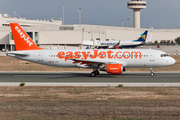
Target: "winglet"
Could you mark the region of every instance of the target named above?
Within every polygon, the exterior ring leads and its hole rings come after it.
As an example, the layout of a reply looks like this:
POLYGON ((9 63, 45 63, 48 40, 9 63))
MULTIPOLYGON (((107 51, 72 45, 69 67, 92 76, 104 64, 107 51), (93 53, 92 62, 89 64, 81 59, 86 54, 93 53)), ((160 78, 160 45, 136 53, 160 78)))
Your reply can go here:
POLYGON ((14 39, 15 45, 17 51, 24 50, 42 50, 42 48, 38 47, 29 36, 22 28, 18 23, 10 23, 11 31, 12 29, 12 34, 14 39))

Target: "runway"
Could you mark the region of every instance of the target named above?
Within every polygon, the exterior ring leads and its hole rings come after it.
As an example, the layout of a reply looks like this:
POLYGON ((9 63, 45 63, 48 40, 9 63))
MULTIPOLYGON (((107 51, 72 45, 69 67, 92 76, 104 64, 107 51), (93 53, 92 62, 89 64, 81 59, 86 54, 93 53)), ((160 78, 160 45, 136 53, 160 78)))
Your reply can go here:
POLYGON ((155 76, 150 76, 148 72, 144 73, 140 72, 139 73, 135 72, 126 72, 120 75, 111 75, 104 72, 100 73, 101 74, 96 77, 90 77, 89 72, 7 72, 1 72, 0 75, 0 86, 16 86, 20 84, 18 83, 24 82, 27 84, 25 85, 34 86, 84 86, 106 86, 108 85, 113 86, 117 86, 118 84, 122 84, 128 86, 180 86, 180 72, 178 73, 155 73, 155 76))

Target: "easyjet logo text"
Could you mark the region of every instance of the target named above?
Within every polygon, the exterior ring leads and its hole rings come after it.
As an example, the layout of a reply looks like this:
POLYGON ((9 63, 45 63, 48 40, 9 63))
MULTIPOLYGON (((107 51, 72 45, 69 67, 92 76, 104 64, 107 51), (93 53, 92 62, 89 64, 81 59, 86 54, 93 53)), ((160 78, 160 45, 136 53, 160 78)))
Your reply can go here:
POLYGON ((80 59, 85 60, 89 58, 92 59, 98 58, 103 59, 107 58, 110 59, 123 59, 121 58, 128 59, 141 59, 141 52, 139 51, 130 51, 132 52, 126 51, 125 52, 119 51, 115 52, 111 50, 104 52, 106 51, 94 50, 92 51, 76 51, 74 52, 70 51, 66 52, 62 51, 57 54, 57 57, 60 59, 65 59, 66 62, 69 59, 80 59))
POLYGON ((110 70, 118 70, 118 68, 110 68, 110 70))
POLYGON ((26 40, 26 43, 30 46, 34 44, 29 40, 30 38, 25 35, 19 28, 17 25, 15 28, 15 30, 19 33, 20 37, 24 39, 25 42, 26 40))

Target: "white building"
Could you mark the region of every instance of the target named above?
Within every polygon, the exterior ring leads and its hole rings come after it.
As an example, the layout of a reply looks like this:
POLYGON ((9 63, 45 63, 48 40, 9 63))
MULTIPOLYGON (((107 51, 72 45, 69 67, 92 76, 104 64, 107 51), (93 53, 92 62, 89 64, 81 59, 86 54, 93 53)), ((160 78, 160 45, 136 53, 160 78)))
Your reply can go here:
POLYGON ((58 20, 51 20, 47 21, 37 20, 29 20, 22 18, 12 18, 5 14, 4 15, 0 14, 0 50, 4 48, 10 50, 15 50, 14 43, 9 25, 9 23, 19 23, 35 42, 41 47, 47 49, 74 49, 85 48, 85 45, 83 48, 82 44, 82 40, 100 40, 104 41, 109 39, 116 40, 130 40, 137 39, 141 33, 147 30, 149 31, 149 35, 152 35, 152 39, 153 41, 158 40, 173 40, 180 36, 180 29, 148 29, 138 28, 116 27, 109 26, 87 25, 62 25, 62 21, 58 20))

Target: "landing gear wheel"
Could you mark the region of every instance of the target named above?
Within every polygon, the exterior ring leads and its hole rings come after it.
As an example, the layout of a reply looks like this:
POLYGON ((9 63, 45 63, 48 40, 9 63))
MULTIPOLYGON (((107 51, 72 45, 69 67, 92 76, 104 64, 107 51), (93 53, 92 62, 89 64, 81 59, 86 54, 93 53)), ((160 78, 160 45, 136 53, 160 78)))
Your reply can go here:
POLYGON ((90 73, 91 78, 92 77, 96 77, 96 76, 95 72, 91 72, 93 73, 90 73))
POLYGON ((98 70, 94 72, 96 75, 99 75, 99 71, 98 70))
POLYGON ((152 72, 151 71, 150 76, 154 76, 154 73, 152 72))
POLYGON ((150 72, 150 76, 154 76, 153 69, 151 66, 150 70, 151 74, 150 72))

